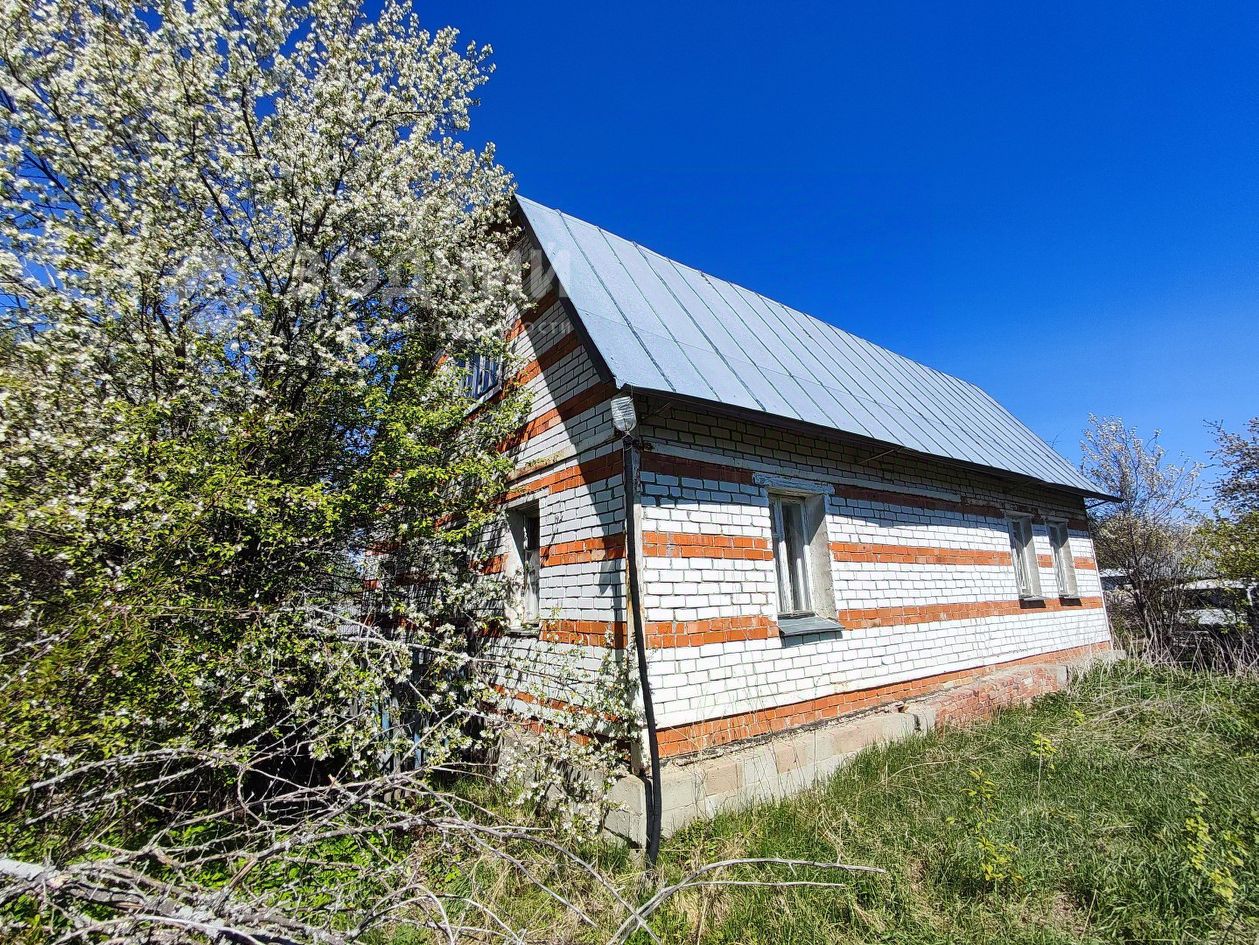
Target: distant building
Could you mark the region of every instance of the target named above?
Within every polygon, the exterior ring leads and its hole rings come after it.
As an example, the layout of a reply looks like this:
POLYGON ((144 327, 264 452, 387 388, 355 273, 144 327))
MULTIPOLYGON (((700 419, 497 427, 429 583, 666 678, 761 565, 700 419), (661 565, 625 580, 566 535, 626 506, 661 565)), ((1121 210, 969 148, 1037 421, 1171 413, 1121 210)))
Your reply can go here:
POLYGON ((1099 572, 1103 590, 1108 591, 1116 590, 1129 587, 1131 583, 1129 576, 1125 571, 1118 569, 1101 569, 1099 572))
POLYGON ((1213 629, 1251 625, 1256 625, 1256 610, 1259 605, 1259 586, 1246 582, 1213 578, 1206 578, 1189 582, 1183 586, 1186 596, 1186 606, 1183 613, 1186 624, 1205 629, 1213 629))

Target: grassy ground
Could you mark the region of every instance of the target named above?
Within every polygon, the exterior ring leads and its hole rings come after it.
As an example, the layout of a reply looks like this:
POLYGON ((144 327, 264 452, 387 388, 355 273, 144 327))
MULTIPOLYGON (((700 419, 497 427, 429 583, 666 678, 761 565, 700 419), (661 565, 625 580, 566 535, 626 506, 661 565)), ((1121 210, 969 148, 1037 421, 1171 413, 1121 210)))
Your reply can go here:
MULTIPOLYGON (((886 875, 841 877, 837 888, 712 886, 680 893, 651 923, 664 942, 791 944, 845 942, 947 943, 1168 942, 1259 942, 1259 683, 1123 664, 1089 675, 1070 690, 965 731, 940 732, 863 754, 825 785, 792 799, 698 825, 665 843, 660 864, 667 879, 706 861, 738 857, 783 857, 873 865, 887 869, 886 875)), ((537 942, 603 941, 613 920, 609 894, 596 892, 576 874, 552 866, 551 883, 589 911, 598 929, 584 927, 552 902, 504 875, 482 890, 537 933, 537 942)), ((721 874, 730 879, 835 880, 832 872, 744 867, 721 874)), ((602 848, 590 854, 635 896, 634 859, 623 851, 602 848)))

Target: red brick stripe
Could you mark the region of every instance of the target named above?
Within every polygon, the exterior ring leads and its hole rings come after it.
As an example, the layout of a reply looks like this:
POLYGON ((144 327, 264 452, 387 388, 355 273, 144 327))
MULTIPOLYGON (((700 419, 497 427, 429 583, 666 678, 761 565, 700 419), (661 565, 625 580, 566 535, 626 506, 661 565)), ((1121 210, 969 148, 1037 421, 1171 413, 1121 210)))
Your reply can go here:
POLYGON ((625 551, 624 535, 619 533, 552 544, 543 547, 539 553, 543 567, 550 566, 620 559, 624 557, 625 551))
MULTIPOLYGON (((842 562, 865 562, 909 564, 966 565, 974 566, 991 565, 1011 566, 1010 552, 891 544, 871 542, 832 542, 830 546, 834 560, 842 562)), ((1075 569, 1080 570, 1097 570, 1095 559, 1086 557, 1073 558, 1075 569)), ((1042 554, 1037 556, 1038 566, 1046 569, 1054 567, 1053 555, 1042 554)))
MULTIPOLYGON (((551 696, 543 695, 539 696, 524 690, 512 689, 500 684, 495 684, 491 687, 506 698, 558 712, 570 712, 585 715, 593 715, 594 711, 590 707, 551 696)), ((612 713, 605 713, 602 717, 608 721, 618 721, 620 717, 612 713)))
POLYGON ((648 557, 691 558, 707 558, 741 560, 772 560, 773 553, 768 539, 755 537, 668 532, 645 532, 643 538, 644 555, 648 557))
POLYGON ((485 574, 500 574, 504 570, 506 562, 506 556, 501 554, 496 554, 483 559, 479 562, 474 563, 474 568, 485 574))
POLYGON ((839 693, 797 703, 729 715, 720 718, 661 729, 658 734, 661 755, 670 757, 688 754, 756 736, 771 734, 804 725, 833 719, 842 715, 926 694, 946 684, 976 679, 994 672, 1020 665, 1071 660, 1112 648, 1107 642, 1044 653, 981 667, 932 675, 904 682, 839 693))
POLYGON ((527 422, 500 444, 500 450, 505 451, 516 448, 558 424, 570 419, 610 398, 615 392, 615 385, 610 382, 600 382, 575 395, 564 402, 527 422))
POLYGON ((534 302, 530 303, 530 307, 509 327, 506 333, 506 340, 511 341, 528 329, 539 317, 547 312, 558 300, 558 290, 553 286, 534 302))
POLYGON ((1007 551, 997 551, 904 545, 867 542, 832 542, 830 546, 834 560, 841 562, 873 562, 880 563, 984 566, 989 565, 1011 565, 1011 554, 1007 551))
MULTIPOLYGON (((645 632, 647 645, 654 649, 696 646, 711 643, 725 643, 756 639, 768 639, 778 635, 778 625, 769 618, 753 615, 740 617, 690 621, 669 621, 647 622, 645 632)), ((610 637, 613 648, 624 648, 626 637, 626 627, 623 621, 579 620, 562 620, 545 620, 540 637, 544 641, 593 646, 606 646, 610 637)))
POLYGON ((578 620, 559 619, 544 621, 540 636, 541 641, 593 646, 607 646, 610 636, 612 649, 624 648, 626 640, 626 627, 624 621, 578 620))
MULTIPOLYGON (((608 535, 551 544, 539 549, 542 567, 623 559, 625 549, 623 534, 608 535)), ((488 557, 477 563, 477 569, 486 574, 497 574, 503 572, 507 556, 499 554, 488 557)))
POLYGON ((753 483, 753 474, 751 470, 646 451, 642 455, 642 469, 653 473, 699 479, 707 479, 749 485, 753 483))
MULTIPOLYGON (((623 474, 623 460, 619 453, 613 452, 559 469, 511 488, 508 494, 509 501, 531 493, 545 491, 550 495, 582 487, 623 474)), ((526 472, 516 476, 520 479, 528 477, 530 473, 526 472)))
MULTIPOLYGON (((858 630, 887 626, 906 626, 928 622, 970 619, 1027 613, 1097 609, 1103 605, 1100 598, 1048 599, 1040 602, 1004 601, 963 604, 853 609, 840 611, 836 618, 845 629, 858 630)), ((645 627, 648 646, 658 649, 776 638, 779 633, 777 622, 759 614, 738 617, 688 621, 649 621, 645 627)), ((548 641, 604 647, 610 634, 614 648, 624 647, 626 625, 621 621, 585 620, 551 620, 544 623, 541 638, 548 641)))
POLYGON ((557 342, 545 350, 534 360, 524 366, 511 377, 510 384, 523 384, 535 378, 569 354, 583 347, 580 336, 574 331, 569 331, 557 342))
MULTIPOLYGON (((886 490, 837 484, 834 488, 835 494, 841 498, 929 510, 951 511, 974 516, 1000 519, 1012 512, 1030 514, 1035 522, 1041 523, 1045 521, 1038 510, 1029 506, 1012 504, 1005 508, 964 500, 960 501, 886 490)), ((1068 519, 1068 527, 1073 530, 1087 532, 1090 527, 1085 519, 1068 519)))
POLYGON ((836 484, 833 493, 842 498, 928 510, 951 511, 983 517, 998 518, 1004 517, 1005 511, 995 506, 907 493, 891 490, 836 484))
POLYGON ((653 648, 689 647, 713 643, 728 643, 749 640, 769 639, 778 635, 779 630, 776 622, 763 616, 754 615, 739 617, 689 621, 672 621, 650 622, 646 624, 647 645, 653 648))
POLYGON ((577 711, 590 715, 590 710, 576 705, 565 700, 547 696, 538 696, 526 691, 511 689, 501 684, 495 684, 491 687, 500 694, 510 699, 556 711, 577 711))
MULTIPOLYGON (((740 560, 772 560, 772 553, 767 539, 736 536, 702 535, 684 533, 648 532, 644 534, 644 555, 652 557, 714 558, 740 560)), ((541 550, 540 555, 543 566, 621 559, 625 553, 624 535, 619 533, 546 545, 541 550)), ((503 556, 497 555, 485 559, 481 570, 491 573, 502 569, 503 556)))
POLYGON ((1101 597, 1074 599, 1046 599, 1042 601, 1007 600, 970 603, 845 609, 838 613, 837 620, 844 627, 850 629, 864 629, 888 626, 905 626, 930 622, 950 621, 1012 615, 1028 612, 1094 609, 1102 607, 1101 597))

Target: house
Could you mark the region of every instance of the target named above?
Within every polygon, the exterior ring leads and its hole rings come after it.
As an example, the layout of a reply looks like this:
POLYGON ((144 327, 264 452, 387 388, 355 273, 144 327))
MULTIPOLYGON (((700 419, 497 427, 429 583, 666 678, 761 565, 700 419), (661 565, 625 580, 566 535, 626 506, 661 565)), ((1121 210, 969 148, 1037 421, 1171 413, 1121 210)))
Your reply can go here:
POLYGON ((521 589, 507 616, 509 647, 563 652, 590 665, 610 649, 645 653, 641 769, 656 761, 647 799, 633 778, 620 785, 633 837, 676 828, 692 817, 808 783, 861 743, 932 723, 934 715, 893 710, 937 694, 957 696, 931 710, 951 719, 1061 685, 1065 666, 1111 649, 1111 642, 1085 509, 1086 500, 1108 498, 985 392, 737 285, 683 265, 566 214, 520 198, 518 219, 534 250, 527 286, 535 305, 511 330, 517 380, 533 391, 532 414, 512 442, 518 469, 510 492, 502 559, 521 589), (865 736, 835 726, 855 717, 865 736))

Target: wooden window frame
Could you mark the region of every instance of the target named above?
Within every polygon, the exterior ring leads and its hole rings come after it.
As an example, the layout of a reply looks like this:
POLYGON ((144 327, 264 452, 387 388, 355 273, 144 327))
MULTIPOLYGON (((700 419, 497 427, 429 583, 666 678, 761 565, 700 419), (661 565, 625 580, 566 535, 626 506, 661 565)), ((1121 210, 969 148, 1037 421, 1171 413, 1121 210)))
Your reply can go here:
POLYGON ((1036 550, 1032 515, 1011 514, 1007 516, 1007 528, 1009 536, 1013 573, 1019 598, 1023 600, 1034 601, 1043 599, 1036 550))
POLYGON ((464 383, 465 395, 477 404, 495 394, 502 387, 503 360, 486 354, 472 354, 466 361, 467 376, 464 383))
POLYGON ((1055 574, 1059 597, 1067 599, 1079 599, 1078 578, 1071 549, 1068 523, 1060 520, 1049 520, 1047 526, 1054 560, 1055 574))
POLYGON ((788 494, 770 494, 775 571, 777 582, 780 617, 793 617, 810 616, 816 613, 811 571, 811 545, 807 501, 804 496, 788 494))
POLYGON ((509 622, 514 629, 530 630, 539 627, 541 620, 541 517, 539 504, 531 501, 508 509, 507 516, 513 559, 513 581, 518 583, 509 615, 509 622))

